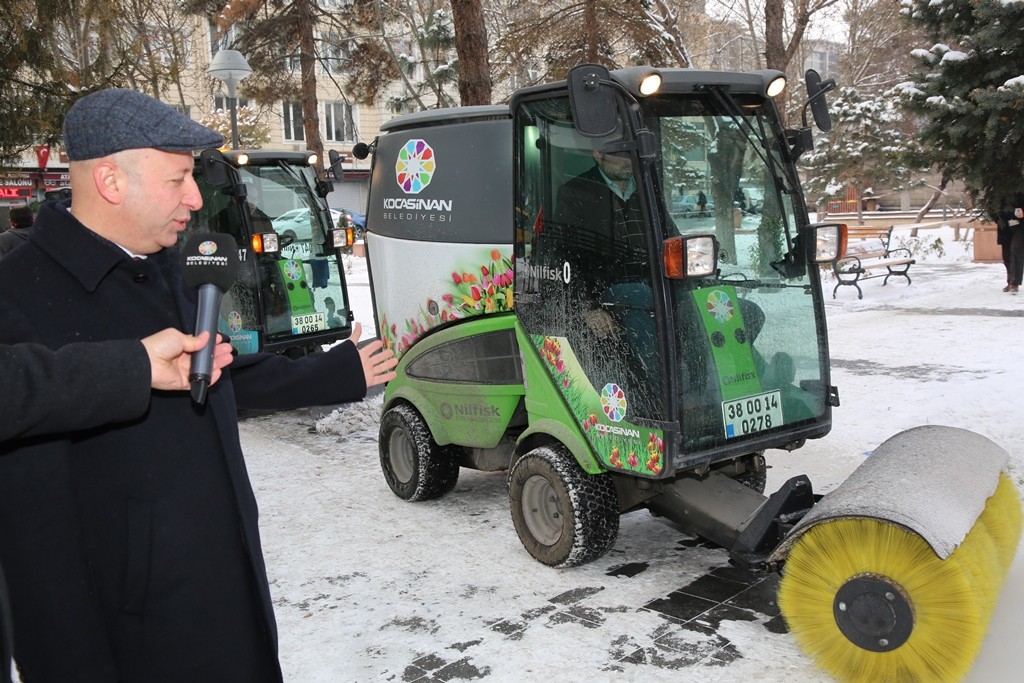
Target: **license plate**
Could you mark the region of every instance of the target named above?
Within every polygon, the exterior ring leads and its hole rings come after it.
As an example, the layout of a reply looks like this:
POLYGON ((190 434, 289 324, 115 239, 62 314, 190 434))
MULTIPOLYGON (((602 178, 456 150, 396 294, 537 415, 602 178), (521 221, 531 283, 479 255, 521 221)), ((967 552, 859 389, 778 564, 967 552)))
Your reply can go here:
POLYGON ((292 334, 296 335, 320 331, 326 329, 325 314, 319 313, 292 316, 292 334))
POLYGON ((725 434, 727 438, 742 436, 780 426, 784 423, 781 404, 781 395, 778 390, 722 402, 722 406, 725 434))

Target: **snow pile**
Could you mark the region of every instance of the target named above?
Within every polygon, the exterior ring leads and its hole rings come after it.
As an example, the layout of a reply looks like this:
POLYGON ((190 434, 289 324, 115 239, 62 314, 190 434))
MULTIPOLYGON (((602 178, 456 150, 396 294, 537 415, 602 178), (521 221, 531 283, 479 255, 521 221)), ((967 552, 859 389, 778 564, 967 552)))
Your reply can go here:
POLYGON ((383 394, 379 392, 376 396, 370 397, 361 402, 344 404, 335 409, 329 414, 315 421, 314 428, 318 434, 331 434, 340 436, 339 441, 347 441, 355 439, 376 442, 378 434, 380 412, 382 404, 383 394))

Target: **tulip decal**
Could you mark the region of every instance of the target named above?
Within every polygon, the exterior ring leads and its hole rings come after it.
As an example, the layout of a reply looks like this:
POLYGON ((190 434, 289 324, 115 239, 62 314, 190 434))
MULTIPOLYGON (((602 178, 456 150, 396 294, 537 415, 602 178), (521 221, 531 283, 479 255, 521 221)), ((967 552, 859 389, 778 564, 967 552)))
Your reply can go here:
POLYGON ((380 336, 386 348, 391 348, 398 357, 434 327, 471 316, 508 311, 512 309, 514 273, 510 256, 503 256, 500 250, 493 249, 486 253, 490 258, 479 265, 468 268, 461 266, 450 271, 450 283, 442 294, 429 293, 424 299, 417 316, 406 320, 402 332, 395 323, 388 325, 383 315, 380 336))

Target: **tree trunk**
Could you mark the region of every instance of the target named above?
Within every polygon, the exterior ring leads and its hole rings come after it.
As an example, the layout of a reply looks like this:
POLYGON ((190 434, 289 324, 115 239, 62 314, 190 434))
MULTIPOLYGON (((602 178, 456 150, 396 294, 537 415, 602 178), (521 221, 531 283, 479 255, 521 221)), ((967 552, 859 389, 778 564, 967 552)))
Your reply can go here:
POLYGON ((318 177, 323 177, 323 142, 320 134, 316 70, 314 28, 315 24, 312 9, 305 0, 303 10, 304 19, 301 23, 299 45, 303 122, 306 145, 307 149, 317 154, 316 168, 318 177))
POLYGON ((595 5, 595 0, 584 0, 584 27, 586 42, 586 58, 589 63, 598 63, 598 30, 597 9, 595 5))
MULTIPOLYGON (((921 223, 926 214, 930 211, 939 197, 943 195, 949 180, 945 173, 941 175, 940 185, 935 190, 929 199, 915 217, 915 223, 921 223)), ((918 228, 911 229, 911 237, 917 237, 918 233, 918 228)))
POLYGON ((785 7, 783 0, 767 0, 765 4, 765 65, 767 69, 776 69, 784 71, 786 67, 786 51, 783 32, 785 7))
POLYGON ((492 94, 486 29, 482 9, 481 0, 451 0, 456 48, 459 61, 459 79, 458 84, 461 104, 465 106, 490 104, 492 94))

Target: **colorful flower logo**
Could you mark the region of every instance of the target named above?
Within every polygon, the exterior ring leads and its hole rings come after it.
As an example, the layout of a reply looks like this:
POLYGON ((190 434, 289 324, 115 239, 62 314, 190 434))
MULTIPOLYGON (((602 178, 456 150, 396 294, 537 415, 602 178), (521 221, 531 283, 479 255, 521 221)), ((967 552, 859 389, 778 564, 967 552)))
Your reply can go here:
POLYGON ((399 185, 406 194, 418 194, 429 184, 436 167, 436 163, 432 147, 425 141, 421 139, 410 139, 399 152, 395 167, 397 181, 399 185))
POLYGON ((620 422, 625 416, 627 408, 627 401, 623 391, 616 383, 608 383, 602 388, 600 398, 602 408, 606 416, 613 422, 620 422))
POLYGON ((198 250, 201 255, 208 256, 213 255, 217 250, 217 246, 216 242, 211 240, 207 240, 200 243, 198 247, 198 250))
POLYGON ((718 322, 723 324, 731 320, 734 314, 734 309, 732 301, 728 294, 720 290, 714 290, 708 295, 707 306, 708 312, 718 322))
POLYGON ((289 260, 284 264, 283 269, 284 274, 289 280, 296 281, 301 279, 303 273, 301 265, 294 260, 289 260))
POLYGON ((242 327, 242 319, 240 313, 237 311, 231 311, 227 317, 227 323, 230 331, 234 333, 239 331, 242 327))

